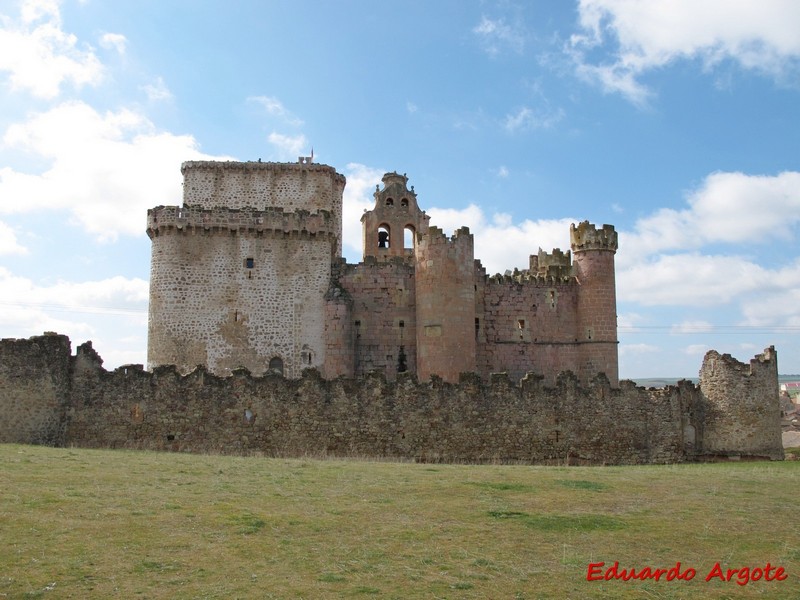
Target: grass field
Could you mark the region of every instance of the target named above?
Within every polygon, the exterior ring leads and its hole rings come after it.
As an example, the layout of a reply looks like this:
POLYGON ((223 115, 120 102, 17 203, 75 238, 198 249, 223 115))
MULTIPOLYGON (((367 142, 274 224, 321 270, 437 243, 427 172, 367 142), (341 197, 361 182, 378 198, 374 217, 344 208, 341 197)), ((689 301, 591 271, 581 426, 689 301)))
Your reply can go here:
POLYGON ((624 467, 564 467, 478 466, 294 460, 0 445, 0 598, 576 598, 800 598, 800 542, 797 525, 800 490, 800 462, 624 467), (586 581, 589 563, 619 561, 621 568, 694 568, 698 574, 690 581, 586 581), (747 585, 704 579, 718 560, 723 568, 782 566, 789 576, 785 581, 751 581, 747 585))

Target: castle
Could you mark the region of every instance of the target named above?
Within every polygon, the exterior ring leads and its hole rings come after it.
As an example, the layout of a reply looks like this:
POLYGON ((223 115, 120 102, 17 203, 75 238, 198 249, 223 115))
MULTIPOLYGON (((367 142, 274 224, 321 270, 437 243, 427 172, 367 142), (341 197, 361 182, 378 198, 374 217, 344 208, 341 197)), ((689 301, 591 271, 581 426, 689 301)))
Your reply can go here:
POLYGON ((537 252, 526 270, 489 277, 474 256, 472 235, 463 227, 448 239, 419 207, 405 175, 387 173, 375 193, 375 207, 362 215, 364 261, 353 266, 341 259, 343 175, 303 157, 298 163, 184 162, 184 201, 181 207, 157 207, 148 211, 148 233, 152 241, 148 366, 127 365, 108 372, 89 341, 79 345, 73 356, 69 338, 51 332, 24 340, 0 339, 0 443, 28 443, 67 446, 302 456, 399 458, 421 461, 586 464, 666 463, 721 459, 782 459, 777 354, 772 346, 746 364, 710 350, 705 356, 698 387, 687 380, 660 391, 618 381, 614 264, 617 236, 612 226, 597 227, 585 222, 571 228, 571 251, 537 252))
POLYGON ((257 375, 273 370, 295 379, 307 368, 316 368, 326 379, 359 376, 378 370, 392 380, 405 371, 424 381, 436 376, 454 383, 461 373, 506 373, 515 381, 531 371, 553 384, 558 373, 570 370, 584 383, 602 371, 615 387, 618 383, 617 331, 614 260, 618 237, 612 225, 598 228, 586 221, 570 228, 571 251, 532 254, 528 269, 489 277, 474 256, 473 235, 464 227, 448 238, 419 206, 416 193, 405 175, 387 173, 374 193, 375 207, 363 214, 363 261, 349 265, 342 257, 342 202, 345 178, 333 168, 302 157, 295 163, 227 162, 184 162, 183 206, 159 206, 148 211, 147 232, 152 241, 147 368, 173 364, 184 374, 201 364, 216 375, 227 375, 240 366, 257 375))

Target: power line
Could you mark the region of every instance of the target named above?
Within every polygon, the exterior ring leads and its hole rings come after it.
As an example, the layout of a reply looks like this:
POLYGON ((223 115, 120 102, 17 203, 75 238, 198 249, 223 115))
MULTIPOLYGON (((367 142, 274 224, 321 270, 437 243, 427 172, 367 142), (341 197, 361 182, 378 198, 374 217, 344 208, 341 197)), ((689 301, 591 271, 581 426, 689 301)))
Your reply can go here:
POLYGON ((618 333, 635 334, 655 334, 688 335, 704 334, 725 335, 755 334, 800 333, 800 326, 788 325, 763 326, 745 325, 709 325, 697 326, 675 325, 666 325, 662 326, 618 326, 618 333))
POLYGON ((24 309, 31 308, 57 312, 95 314, 102 314, 126 316, 139 316, 147 313, 148 309, 125 308, 116 306, 95 306, 65 305, 29 302, 8 302, 0 301, 0 306, 20 308, 24 309))

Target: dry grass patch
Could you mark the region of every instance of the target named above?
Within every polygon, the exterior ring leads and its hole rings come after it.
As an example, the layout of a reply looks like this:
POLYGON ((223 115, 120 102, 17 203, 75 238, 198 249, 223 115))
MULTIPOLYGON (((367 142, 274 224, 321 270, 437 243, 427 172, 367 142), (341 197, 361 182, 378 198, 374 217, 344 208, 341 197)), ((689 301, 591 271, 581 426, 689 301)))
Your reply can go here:
POLYGON ((800 543, 794 527, 800 466, 798 462, 592 468, 437 465, 275 459, 67 449, 0 445, 0 598, 559 598, 800 598, 800 543), (625 567, 673 567, 677 561, 699 573, 693 581, 586 582, 588 564, 600 561, 625 567), (727 567, 782 565, 790 575, 786 581, 737 584, 702 581, 717 560, 727 567))

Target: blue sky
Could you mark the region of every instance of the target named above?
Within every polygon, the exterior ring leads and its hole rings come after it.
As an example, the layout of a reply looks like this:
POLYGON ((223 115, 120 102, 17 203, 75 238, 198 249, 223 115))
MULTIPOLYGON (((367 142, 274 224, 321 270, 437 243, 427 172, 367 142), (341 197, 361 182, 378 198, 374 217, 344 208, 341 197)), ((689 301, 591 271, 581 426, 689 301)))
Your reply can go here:
POLYGON ((150 243, 144 232, 147 207, 181 203, 180 162, 193 159, 290 160, 314 150, 315 158, 346 175, 344 249, 350 263, 360 260, 360 217, 384 171, 406 172, 432 222, 450 232, 466 224, 475 235, 476 255, 492 273, 525 266, 530 253, 569 245, 568 224, 586 219, 615 225, 620 234, 617 270, 621 377, 695 377, 704 353, 711 347, 746 361, 769 344, 777 347, 781 373, 800 373, 800 35, 800 4, 794 0, 546 1, 218 1, 0 0, 0 337, 26 337, 48 331, 67 333, 76 345, 90 338, 108 366, 145 362, 150 243))

